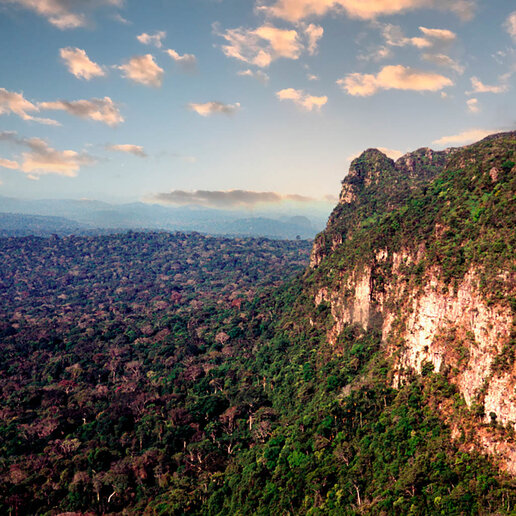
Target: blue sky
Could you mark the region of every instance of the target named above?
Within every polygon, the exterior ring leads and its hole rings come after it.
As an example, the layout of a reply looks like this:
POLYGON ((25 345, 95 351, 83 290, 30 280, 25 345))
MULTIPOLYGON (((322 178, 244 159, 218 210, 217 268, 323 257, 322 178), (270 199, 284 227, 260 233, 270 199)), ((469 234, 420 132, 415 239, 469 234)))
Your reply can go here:
POLYGON ((352 157, 369 147, 381 147, 393 157, 425 145, 437 149, 470 143, 491 132, 515 129, 516 12, 507 0, 482 1, 468 0, 209 0, 94 0, 85 11, 80 0, 0 0, 0 195, 30 198, 84 198, 124 202, 140 200, 224 207, 278 206, 282 202, 333 204, 352 157))

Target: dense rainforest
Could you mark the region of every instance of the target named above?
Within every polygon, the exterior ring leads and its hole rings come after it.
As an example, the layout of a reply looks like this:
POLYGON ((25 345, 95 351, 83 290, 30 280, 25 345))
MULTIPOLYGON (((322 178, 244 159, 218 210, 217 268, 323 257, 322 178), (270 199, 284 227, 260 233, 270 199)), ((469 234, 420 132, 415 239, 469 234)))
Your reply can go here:
MULTIPOLYGON (((132 233, 94 237, 0 238, 0 390, 0 514, 146 514, 150 515, 327 514, 513 514, 516 509, 516 482, 494 456, 474 444, 474 433, 486 430, 509 444, 515 440, 513 425, 504 424, 465 401, 452 368, 439 369, 426 360, 420 370, 405 368, 402 381, 395 381, 397 353, 390 353, 381 324, 360 324, 352 318, 335 332, 336 314, 331 300, 314 300, 317 293, 343 282, 357 264, 374 262, 378 249, 424 248, 420 261, 397 269, 406 287, 422 288, 436 273, 452 294, 472 265, 482 270, 485 301, 514 311, 515 182, 516 136, 511 132, 432 158, 424 151, 394 163, 376 151, 367 151, 353 163, 339 203, 312 251, 312 268, 308 267, 311 242, 216 238, 196 234, 132 233)), ((509 372, 514 365, 515 332, 498 357, 497 367, 509 372)), ((388 292, 390 272, 376 264, 371 283, 388 292)), ((393 328, 403 326, 403 313, 398 313, 393 328)))

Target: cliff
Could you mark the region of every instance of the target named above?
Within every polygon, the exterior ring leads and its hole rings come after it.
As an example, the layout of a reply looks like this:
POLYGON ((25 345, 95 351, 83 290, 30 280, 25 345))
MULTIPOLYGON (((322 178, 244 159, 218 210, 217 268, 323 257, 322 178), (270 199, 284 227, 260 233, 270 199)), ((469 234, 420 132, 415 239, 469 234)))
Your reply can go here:
POLYGON ((366 330, 374 328, 381 332, 383 351, 392 359, 392 386, 399 386, 412 374, 431 369, 444 375, 457 386, 469 411, 459 418, 442 412, 459 435, 468 429, 476 435, 476 445, 499 457, 505 469, 516 475, 516 445, 498 430, 502 427, 513 428, 516 422, 516 393, 515 335, 516 281, 514 256, 516 219, 515 194, 516 132, 493 135, 469 147, 438 152, 423 148, 394 162, 377 150, 369 149, 352 162, 349 174, 344 180, 339 202, 331 216, 326 230, 317 237, 311 256, 311 265, 317 286, 313 292, 315 304, 330 303, 333 324, 326 335, 333 346, 339 346, 339 337, 348 325, 355 324, 366 330))

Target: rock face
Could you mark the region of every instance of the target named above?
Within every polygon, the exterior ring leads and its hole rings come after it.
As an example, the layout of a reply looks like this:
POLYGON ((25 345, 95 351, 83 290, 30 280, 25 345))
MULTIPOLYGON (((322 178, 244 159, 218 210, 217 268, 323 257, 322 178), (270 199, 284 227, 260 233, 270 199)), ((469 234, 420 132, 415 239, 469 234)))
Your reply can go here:
MULTIPOLYGON (((315 292, 315 304, 330 303, 334 325, 328 332, 329 343, 336 344, 340 334, 349 323, 381 332, 385 351, 393 360, 393 386, 399 386, 411 371, 419 373, 430 364, 457 386, 465 402, 485 422, 516 426, 516 407, 515 318, 516 280, 514 256, 504 251, 497 252, 491 239, 514 243, 514 224, 495 203, 505 206, 497 197, 505 195, 508 200, 514 197, 516 134, 510 133, 482 141, 475 147, 438 153, 425 148, 403 156, 395 163, 378 151, 369 150, 352 163, 349 174, 344 181, 339 203, 329 220, 327 230, 315 241, 311 263, 320 277, 331 278, 315 292), (418 190, 421 195, 401 212, 409 214, 419 205, 430 206, 435 215, 422 222, 418 233, 399 217, 399 233, 410 231, 419 236, 412 241, 389 232, 387 224, 374 218, 371 225, 380 225, 372 237, 367 233, 373 205, 387 214, 402 206, 418 190), (481 199, 491 199, 480 206, 472 192, 462 206, 465 193, 459 189, 459 179, 481 199), (455 213, 463 213, 478 234, 466 239, 465 221, 457 218, 455 213), (370 239, 367 256, 359 256, 352 251, 366 238, 370 239), (391 186, 378 201, 372 198, 374 185, 391 186), (455 265, 454 274, 450 280, 448 255, 455 265), (463 233, 454 230, 451 224, 457 224, 463 233)), ((484 427, 477 432, 480 444, 488 453, 497 453, 508 471, 516 474, 516 445, 500 440, 484 427)), ((412 224, 419 224, 413 216, 412 224)))

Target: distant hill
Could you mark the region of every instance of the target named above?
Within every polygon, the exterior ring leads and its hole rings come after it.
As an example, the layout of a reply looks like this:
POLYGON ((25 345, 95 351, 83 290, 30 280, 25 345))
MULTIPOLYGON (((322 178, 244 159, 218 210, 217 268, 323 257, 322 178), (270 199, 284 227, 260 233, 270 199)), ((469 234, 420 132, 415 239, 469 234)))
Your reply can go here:
POLYGON ((41 236, 48 236, 52 234, 66 234, 83 233, 91 230, 91 228, 62 217, 17 214, 15 213, 0 213, 0 237, 15 236, 26 236, 30 235, 41 236))
POLYGON ((0 213, 10 214, 12 218, 0 217, 0 235, 41 235, 54 233, 65 234, 131 230, 195 231, 207 234, 220 235, 259 236, 286 239, 300 238, 311 239, 324 227, 324 219, 317 215, 311 220, 303 215, 290 215, 255 213, 251 217, 247 211, 217 210, 193 206, 177 207, 169 207, 153 204, 140 203, 112 204, 98 201, 80 200, 25 200, 0 196, 0 213), (12 215, 40 217, 36 219, 13 219, 12 215))

